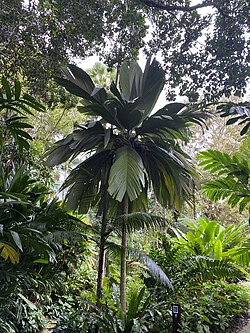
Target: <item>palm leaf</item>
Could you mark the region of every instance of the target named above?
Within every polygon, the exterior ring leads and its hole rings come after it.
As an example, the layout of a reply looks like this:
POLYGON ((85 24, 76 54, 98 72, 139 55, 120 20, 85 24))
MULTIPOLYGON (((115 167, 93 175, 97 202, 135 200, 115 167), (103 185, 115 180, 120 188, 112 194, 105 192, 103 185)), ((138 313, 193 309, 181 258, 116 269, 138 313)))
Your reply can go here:
POLYGON ((142 191, 143 187, 145 183, 144 173, 144 169, 142 160, 135 150, 128 146, 125 146, 117 149, 115 159, 110 170, 109 183, 108 191, 111 196, 121 203, 126 193, 130 201, 136 200, 142 191))
POLYGON ((105 169, 106 165, 110 164, 113 155, 111 151, 107 150, 103 150, 87 159, 82 163, 77 166, 70 174, 65 181, 61 188, 61 190, 68 188, 67 194, 65 199, 67 206, 69 210, 75 210, 78 208, 80 213, 86 213, 92 205, 94 205, 100 190, 101 172, 105 169))
POLYGON ((178 137, 178 135, 183 134, 183 139, 185 138, 183 130, 187 128, 191 124, 199 124, 201 127, 204 123, 204 120, 208 117, 206 113, 200 111, 193 108, 187 108, 185 104, 181 103, 170 103, 165 106, 150 117, 146 118, 141 126, 137 130, 138 135, 152 134, 167 133, 170 135, 178 137))
POLYGON ((139 212, 134 212, 136 213, 132 213, 125 215, 121 215, 114 221, 115 225, 115 228, 122 228, 124 221, 126 221, 127 231, 129 233, 146 229, 156 230, 160 228, 166 228, 170 226, 170 222, 165 219, 161 217, 151 215, 147 213, 139 212))
MULTIPOLYGON (((106 142, 105 143, 106 137, 106 130, 99 121, 94 121, 96 122, 89 123, 83 126, 78 125, 72 134, 68 135, 65 139, 58 141, 51 150, 46 153, 47 158, 46 165, 50 166, 54 166, 58 164, 62 163, 69 159, 70 157, 75 158, 79 154, 83 152, 86 153, 90 152, 94 149, 96 149, 100 146, 104 147, 106 142)), ((111 131, 110 134, 111 137, 111 131)))
POLYGON ((242 277, 242 273, 241 269, 226 259, 220 260, 215 260, 205 257, 198 257, 196 258, 197 262, 197 271, 198 269, 200 275, 205 279, 209 279, 211 280, 215 278, 217 279, 222 278, 233 278, 233 279, 242 277))
MULTIPOLYGON (((173 288, 172 284, 167 276, 161 268, 148 256, 135 249, 129 247, 125 248, 127 249, 130 255, 134 258, 138 260, 146 266, 149 271, 156 279, 158 281, 166 286, 171 290, 173 290, 173 288)), ((121 253, 121 245, 111 242, 106 242, 106 245, 107 251, 116 256, 121 253)))
POLYGON ((16 113, 22 114, 25 113, 32 115, 32 111, 30 110, 36 110, 40 112, 44 112, 45 111, 45 107, 43 105, 36 101, 36 99, 31 96, 27 94, 23 94, 23 96, 21 96, 21 85, 19 81, 15 81, 13 90, 12 88, 5 77, 2 77, 1 84, 2 82, 2 86, 0 89, 0 111, 5 109, 12 110, 16 113))
POLYGON ((125 100, 129 101, 134 99, 141 95, 141 91, 142 77, 143 73, 140 67, 136 61, 132 60, 133 61, 124 61, 121 66, 120 69, 120 80, 119 78, 120 89, 125 100))
POLYGON ((119 126, 116 118, 115 113, 111 112, 108 106, 108 97, 106 92, 104 88, 101 89, 94 86, 94 84, 90 77, 86 72, 74 65, 68 65, 67 67, 63 67, 62 71, 65 78, 55 77, 56 82, 67 89, 71 93, 82 98, 90 103, 90 107, 81 107, 80 110, 83 113, 88 113, 90 112, 96 116, 100 116, 104 119, 109 123, 114 125, 119 126))
POLYGON ((245 135, 250 127, 250 103, 248 102, 243 102, 241 103, 229 103, 220 105, 217 107, 218 113, 219 113, 221 117, 231 117, 227 122, 226 124, 229 125, 237 123, 241 125, 241 124, 245 124, 240 133, 240 135, 245 135))
POLYGON ((218 178, 203 185, 202 190, 212 201, 222 200, 227 198, 228 203, 231 207, 235 207, 238 203, 240 212, 248 206, 250 202, 249 187, 249 183, 250 169, 248 161, 235 154, 231 156, 225 153, 223 153, 213 150, 209 150, 201 153, 196 158, 203 160, 198 164, 201 166, 212 174, 217 174, 218 178))
POLYGON ((0 257, 1 257, 5 260, 11 259, 10 260, 12 264, 16 264, 19 263, 19 255, 17 251, 10 245, 4 242, 0 242, 0 257))

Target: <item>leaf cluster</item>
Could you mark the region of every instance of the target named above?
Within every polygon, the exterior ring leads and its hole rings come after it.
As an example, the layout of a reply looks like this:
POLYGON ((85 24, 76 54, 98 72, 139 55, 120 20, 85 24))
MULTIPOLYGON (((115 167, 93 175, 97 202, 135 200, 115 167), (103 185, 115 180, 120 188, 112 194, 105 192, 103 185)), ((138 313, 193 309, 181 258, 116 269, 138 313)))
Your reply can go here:
POLYGON ((226 198, 228 199, 228 203, 232 208, 239 204, 239 211, 241 212, 245 209, 249 209, 250 196, 249 195, 249 179, 250 171, 249 162, 238 154, 237 153, 231 156, 228 154, 213 150, 209 150, 206 152, 201 152, 197 157, 203 161, 198 164, 203 167, 203 169, 208 171, 212 174, 218 175, 217 179, 208 182, 203 185, 202 189, 211 200, 214 201, 222 200, 226 198))

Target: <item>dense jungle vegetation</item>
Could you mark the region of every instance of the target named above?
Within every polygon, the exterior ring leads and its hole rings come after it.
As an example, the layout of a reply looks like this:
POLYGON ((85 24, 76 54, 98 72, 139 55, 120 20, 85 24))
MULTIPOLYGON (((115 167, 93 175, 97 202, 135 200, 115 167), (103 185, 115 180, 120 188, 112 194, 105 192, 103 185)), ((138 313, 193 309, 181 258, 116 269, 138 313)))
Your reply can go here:
POLYGON ((250 217, 250 142, 249 63, 250 5, 248 1, 235 0, 205 1, 157 1, 153 0, 109 1, 2 0, 0 4, 0 76, 0 333, 38 333, 42 332, 93 333, 154 333, 172 332, 172 304, 181 306, 180 333, 198 333, 235 332, 249 309, 250 217), (95 54, 103 61, 82 69, 79 61, 95 54), (147 60, 142 68, 138 62, 139 54, 147 60))

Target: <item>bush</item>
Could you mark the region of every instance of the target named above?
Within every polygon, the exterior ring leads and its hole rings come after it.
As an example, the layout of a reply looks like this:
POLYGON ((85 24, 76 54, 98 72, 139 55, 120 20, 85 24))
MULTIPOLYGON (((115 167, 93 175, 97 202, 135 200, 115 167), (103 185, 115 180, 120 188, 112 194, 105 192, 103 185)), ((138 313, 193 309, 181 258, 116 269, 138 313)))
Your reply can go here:
POLYGON ((182 312, 182 316, 181 333, 193 333, 191 332, 212 333, 223 332, 232 325, 234 321, 245 313, 249 306, 249 294, 246 289, 246 287, 221 281, 215 281, 211 282, 209 281, 186 289, 185 293, 177 294, 176 301, 181 304, 182 312))

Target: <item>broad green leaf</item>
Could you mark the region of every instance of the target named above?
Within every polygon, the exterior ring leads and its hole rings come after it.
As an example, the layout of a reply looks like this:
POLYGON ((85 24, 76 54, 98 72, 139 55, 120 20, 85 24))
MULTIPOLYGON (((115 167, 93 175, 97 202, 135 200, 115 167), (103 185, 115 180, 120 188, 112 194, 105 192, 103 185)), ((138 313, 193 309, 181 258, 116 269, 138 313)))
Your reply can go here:
POLYGON ((222 260, 222 241, 219 239, 217 239, 214 245, 214 259, 217 260, 222 260))
POLYGON ((125 99, 128 101, 140 96, 141 89, 142 71, 140 67, 136 61, 132 60, 133 61, 124 61, 121 66, 120 71, 120 78, 119 82, 121 91, 125 99))
POLYGON ((10 230, 10 233, 16 245, 20 250, 21 251, 23 251, 21 240, 18 233, 12 230, 10 230))
POLYGON ((124 198, 125 194, 127 194, 130 201, 136 200, 140 194, 145 184, 144 168, 142 160, 140 156, 133 148, 128 146, 124 146, 117 150, 114 162, 110 170, 108 191, 111 196, 115 199, 121 202, 124 198))
POLYGON ((218 225, 218 223, 214 221, 210 221, 212 222, 209 222, 204 232, 204 237, 203 239, 204 243, 208 243, 213 242, 215 235, 215 231, 218 225))

